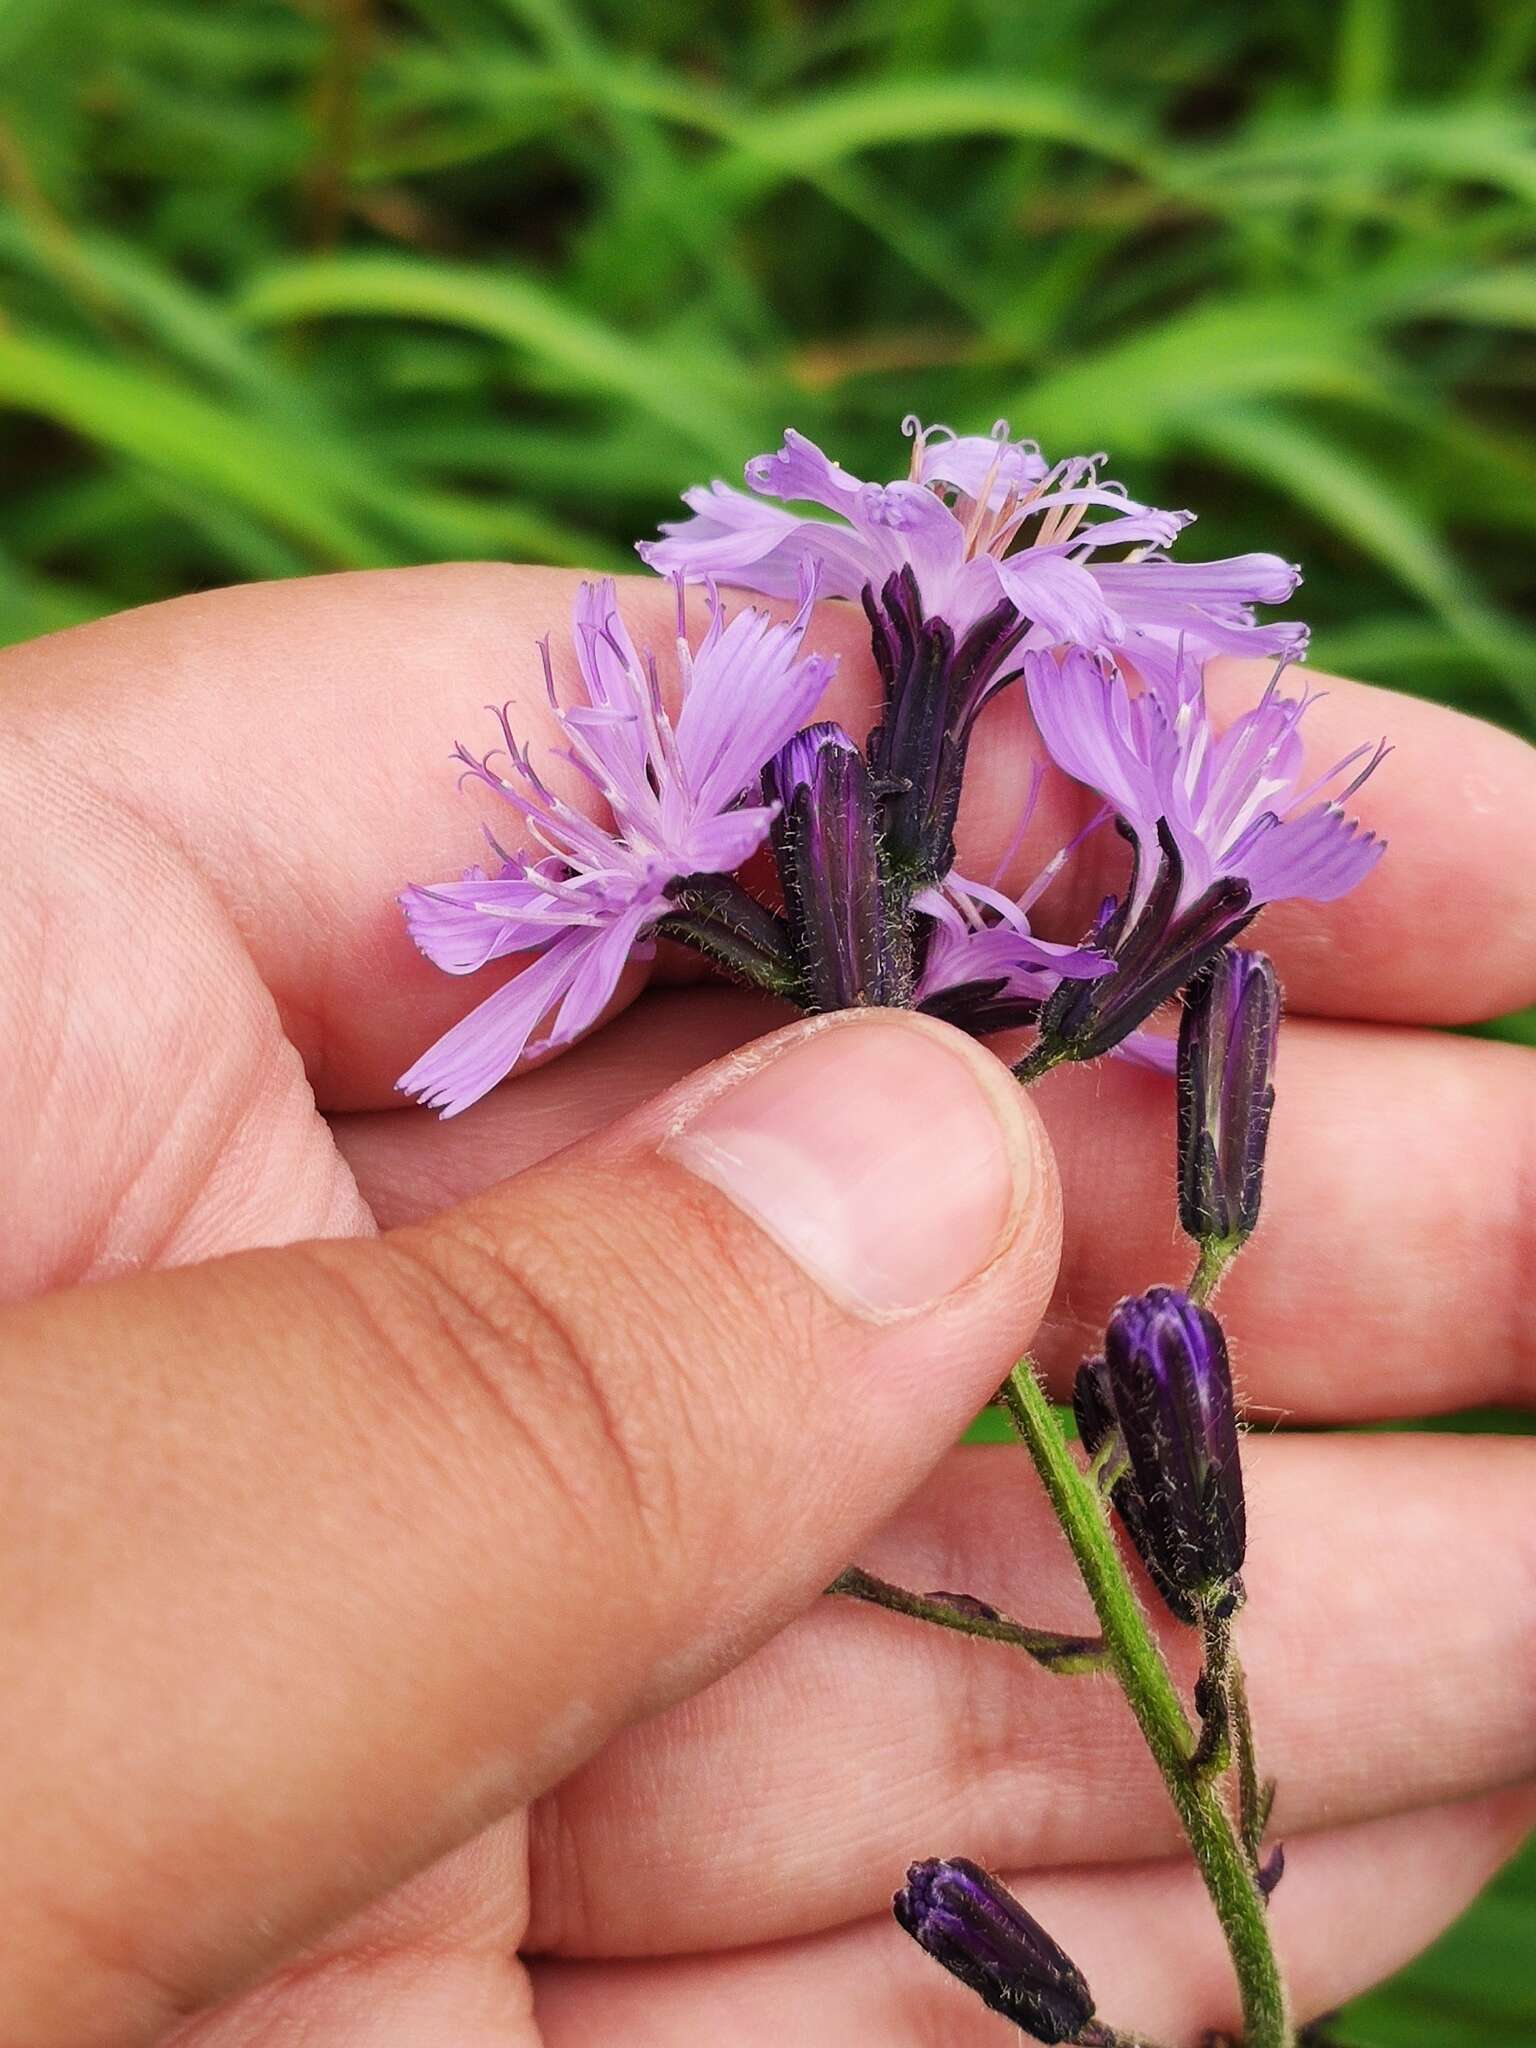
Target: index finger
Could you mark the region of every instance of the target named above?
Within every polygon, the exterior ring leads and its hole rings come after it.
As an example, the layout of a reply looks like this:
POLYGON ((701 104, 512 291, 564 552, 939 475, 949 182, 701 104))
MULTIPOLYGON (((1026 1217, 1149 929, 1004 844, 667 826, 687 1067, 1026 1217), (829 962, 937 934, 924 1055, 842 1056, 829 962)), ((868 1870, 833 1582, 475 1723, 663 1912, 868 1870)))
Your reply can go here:
MULTIPOLYGON (((69 753, 104 792, 146 817, 209 875, 245 940, 307 1062, 322 1108, 361 1108, 395 1103, 394 1079, 430 1041, 496 985, 497 967, 460 984, 423 963, 407 939, 393 898, 403 883, 452 877, 480 852, 474 797, 457 792, 447 750, 486 727, 483 705, 510 700, 513 727, 538 750, 554 741, 535 642, 550 633, 560 681, 573 684, 564 644, 577 577, 563 571, 460 564, 341 575, 198 594, 70 630, 0 655, 0 726, 69 753)), ((1356 896, 1328 906, 1291 905, 1267 916, 1261 928, 1299 1010, 1451 1023, 1515 1007, 1536 995, 1536 752, 1517 739, 1458 714, 1364 686, 1339 683, 1310 718, 1309 742, 1322 767, 1359 739, 1386 731, 1398 752, 1360 801, 1392 852, 1356 896)), ((1021 691, 1007 690, 978 727, 960 856, 984 873, 1008 839, 1036 748, 1021 691)), ((826 708, 862 735, 879 697, 862 615, 832 603, 820 609, 810 640, 843 662, 826 708)), ((1102 833, 1043 904, 1043 924, 1076 925, 1116 850, 1102 833)), ((667 649, 673 632, 673 593, 659 578, 627 580, 620 599, 636 640, 667 649)), ((1063 785, 1052 785, 1019 861, 1039 865, 1081 811, 1063 785)), ((1239 663, 1212 677, 1219 698, 1242 702, 1258 680, 1239 663)), ((515 817, 503 810, 497 831, 516 845, 515 817)))

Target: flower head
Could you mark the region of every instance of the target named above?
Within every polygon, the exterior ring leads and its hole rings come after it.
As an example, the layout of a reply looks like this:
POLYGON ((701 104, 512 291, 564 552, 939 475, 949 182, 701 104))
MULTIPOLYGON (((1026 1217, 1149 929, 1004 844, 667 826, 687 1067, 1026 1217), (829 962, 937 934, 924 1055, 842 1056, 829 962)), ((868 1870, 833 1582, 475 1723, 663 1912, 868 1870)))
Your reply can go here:
POLYGON ((882 485, 854 478, 807 438, 789 429, 779 450, 746 464, 747 494, 719 482, 684 494, 693 517, 664 527, 662 540, 640 544, 642 557, 659 570, 709 576, 771 594, 786 594, 806 560, 821 569, 826 594, 854 599, 910 568, 926 613, 942 616, 958 639, 1001 603, 1027 628, 1029 646, 1077 644, 1099 650, 1126 649, 1143 673, 1165 669, 1181 641, 1198 655, 1232 651, 1295 660, 1306 650, 1306 628, 1296 622, 1260 627, 1253 622, 1253 604, 1283 602, 1297 585, 1297 572, 1275 556, 1253 555, 1212 563, 1174 564, 1163 554, 1193 515, 1143 506, 1102 476, 1103 456, 1074 456, 1050 466, 1032 441, 1011 439, 1004 421, 988 436, 955 436, 945 427, 924 428, 910 415, 903 425, 913 442, 907 476, 882 485), (830 521, 785 509, 795 503, 816 505, 834 516, 830 521))
POLYGON ((1300 725, 1314 698, 1282 696, 1278 669, 1261 701, 1218 736, 1209 718, 1200 666, 1187 648, 1173 670, 1134 693, 1120 669, 1075 649, 1060 657, 1034 652, 1023 657, 1030 705, 1044 744, 1058 766, 1099 794, 1120 818, 1139 856, 1128 914, 1133 923, 1157 884, 1160 823, 1166 823, 1181 865, 1178 912, 1198 901, 1219 879, 1241 880, 1253 907, 1292 896, 1323 902, 1345 894, 1372 871, 1385 844, 1345 815, 1342 806, 1384 759, 1386 747, 1359 746, 1321 776, 1303 786, 1300 725), (1339 781, 1364 762, 1342 788, 1339 781))
POLYGON ((1117 972, 1091 988, 1063 990, 1043 1016, 1037 1066, 1062 1058, 1088 1059, 1110 1051, 1191 980, 1265 903, 1294 896, 1325 902, 1346 893, 1370 872, 1386 848, 1345 814, 1342 805, 1377 768, 1388 749, 1363 745, 1311 783, 1303 784, 1299 727, 1312 699, 1280 695, 1278 671, 1259 703, 1218 736, 1208 716, 1200 670, 1186 652, 1172 671, 1134 692, 1120 669, 1078 649, 1025 655, 1026 688, 1037 727, 1055 764, 1103 798, 1134 847, 1134 869, 1124 898, 1107 900, 1091 942, 1114 955, 1117 972))
POLYGON ((1095 2007, 1089 1988, 1070 1958, 998 1880, 966 1858, 924 1860, 909 1867, 906 1886, 894 1897, 893 1910, 898 1923, 935 1959, 974 1991, 992 2008, 1037 2040, 1048 2043, 1074 2042, 1093 2018, 1095 2007))
POLYGON ((1174 1288, 1156 1287, 1118 1303, 1107 1328, 1104 1355, 1079 1367, 1073 1402, 1083 1443, 1091 1457, 1118 1431, 1127 1466, 1111 1497, 1133 1542, 1172 1612, 1187 1623, 1232 1609, 1240 1597, 1238 1578, 1246 1547, 1245 1509, 1232 1381, 1224 1335, 1214 1315, 1174 1288))
POLYGON ((402 1076, 398 1087, 450 1116, 471 1105, 527 1054, 571 1041, 595 1021, 615 991, 622 969, 666 914, 676 885, 692 876, 731 873, 763 842, 777 810, 758 789, 763 765, 807 717, 826 688, 834 663, 799 651, 815 595, 814 577, 807 573, 794 619, 779 625, 752 609, 730 618, 711 589, 708 628, 696 651, 687 646, 679 583, 677 654, 682 706, 674 721, 664 706, 656 660, 636 650, 618 612, 613 582, 581 585, 576 601, 572 640, 585 701, 565 708, 557 704, 546 645, 545 672, 566 761, 584 777, 607 808, 611 823, 597 823, 551 790, 500 714, 504 749, 480 759, 459 748, 465 769, 505 798, 544 853, 534 860, 497 851, 495 872, 472 867, 459 882, 406 888, 400 901, 418 949, 444 971, 463 975, 507 954, 531 954, 531 963, 447 1033, 402 1076))

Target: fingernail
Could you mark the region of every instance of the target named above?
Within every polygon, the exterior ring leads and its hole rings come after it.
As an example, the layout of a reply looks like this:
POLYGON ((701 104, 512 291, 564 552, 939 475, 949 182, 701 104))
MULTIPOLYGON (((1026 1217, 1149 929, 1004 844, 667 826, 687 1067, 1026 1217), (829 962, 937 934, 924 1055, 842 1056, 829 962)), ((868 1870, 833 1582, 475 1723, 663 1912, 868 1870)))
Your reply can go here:
POLYGON ((1003 1065, 935 1023, 898 1012, 873 1012, 802 1028, 802 1035, 711 1099, 662 1148, 666 1155, 727 1195, 842 1305, 876 1322, 909 1315, 951 1295, 989 1265, 1009 1240, 1031 1176, 1033 1153, 1003 1065))

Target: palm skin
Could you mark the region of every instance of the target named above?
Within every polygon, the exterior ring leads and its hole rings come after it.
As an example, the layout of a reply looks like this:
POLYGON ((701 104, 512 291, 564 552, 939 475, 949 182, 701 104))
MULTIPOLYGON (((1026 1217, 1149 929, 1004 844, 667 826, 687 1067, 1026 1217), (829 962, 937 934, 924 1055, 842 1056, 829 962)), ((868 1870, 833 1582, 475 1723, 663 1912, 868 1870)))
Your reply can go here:
MULTIPOLYGON (((446 1127, 397 1103, 394 1075, 474 997, 414 957, 390 899, 400 882, 448 875, 474 856, 473 819, 444 759, 487 698, 513 695, 517 730, 541 733, 535 637, 564 619, 571 581, 553 572, 451 566, 215 593, 59 635, 0 657, 9 910, 0 937, 9 1060, 5 1128, 15 1224, 0 1242, 0 1290, 14 1302, 121 1271, 408 1224, 543 1158, 782 1017, 665 959, 645 992, 638 970, 603 1032, 446 1127)), ((176 2030, 178 2048, 285 2042, 592 2048, 614 2043, 980 2044, 1007 2034, 893 1933, 884 1906, 910 1855, 963 1852, 1006 1872, 1089 1975, 1105 2014, 1173 2042, 1235 2019, 1220 1943, 1119 1695, 871 1612, 818 1607, 697 1698, 624 1733, 529 1809, 495 1823, 229 2004, 176 2030)), ((1430 1031, 1536 998, 1536 757, 1514 740, 1451 714, 1342 683, 1317 714, 1319 757, 1381 728, 1398 747, 1365 804, 1393 850, 1357 899, 1277 911, 1262 928, 1290 995, 1265 1223, 1224 1294, 1250 1419, 1340 1423, 1530 1396, 1536 1375, 1520 1302, 1531 1232, 1536 1095, 1526 1054, 1430 1031)), ((1250 1441, 1254 1535, 1243 1651, 1290 1862, 1273 1921, 1302 2009, 1322 2010, 1394 1967, 1458 1910, 1530 1825, 1536 1573, 1529 1532, 1530 1445, 1390 1438, 1250 1441)), ((1052 1077, 1038 1092, 1061 1165, 1068 1221, 1060 1281, 1038 1347, 1062 1384, 1117 1293, 1184 1272, 1171 1206, 1167 1083, 1113 1067, 1052 1077)), ((956 1451, 860 1560, 909 1584, 965 1586, 1042 1625, 1081 1626, 1085 1607, 1046 1511, 1009 1453, 956 1451)), ((961 834, 974 869, 999 842, 1030 744, 1020 706, 1005 696, 983 726, 961 834)), ((833 607, 820 639, 844 654, 835 707, 852 722, 873 698, 860 621, 833 607)), ((1101 879, 1085 868, 1057 893, 1060 936, 1077 926, 1101 879)), ((665 591, 637 583, 631 615, 664 637, 665 591)), ((1061 813, 1039 818, 1020 869, 1061 835, 1061 813)))

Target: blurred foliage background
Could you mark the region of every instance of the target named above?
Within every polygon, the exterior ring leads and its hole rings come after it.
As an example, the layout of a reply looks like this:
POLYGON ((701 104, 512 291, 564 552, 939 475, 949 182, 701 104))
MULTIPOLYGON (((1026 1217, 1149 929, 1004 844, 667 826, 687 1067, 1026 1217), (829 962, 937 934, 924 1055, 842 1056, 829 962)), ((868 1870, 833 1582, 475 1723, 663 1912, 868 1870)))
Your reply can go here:
MULTIPOLYGON (((1536 732, 1536 448, 1528 408, 1536 367, 1536 5, 1530 0, 1211 0, 1137 8, 1117 0, 287 0, 0 0, 0 641, 221 581, 444 557, 497 556, 620 567, 689 480, 728 475, 794 421, 868 476, 900 468, 896 421, 908 408, 974 431, 1002 414, 1053 452, 1105 447, 1134 494, 1203 511, 1184 554, 1272 547, 1304 563, 1318 660, 1536 732)), ((1536 2042, 1536 1861, 1527 1856, 1427 1959, 1345 2015, 1340 2037, 1363 2048, 1536 2042)))

